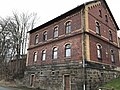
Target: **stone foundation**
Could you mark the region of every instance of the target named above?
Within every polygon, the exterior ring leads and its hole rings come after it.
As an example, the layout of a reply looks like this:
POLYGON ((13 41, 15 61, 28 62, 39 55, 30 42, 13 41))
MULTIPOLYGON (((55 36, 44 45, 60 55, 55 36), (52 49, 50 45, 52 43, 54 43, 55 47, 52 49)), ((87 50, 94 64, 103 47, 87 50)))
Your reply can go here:
POLYGON ((27 87, 39 88, 47 90, 83 90, 83 85, 84 79, 83 79, 85 75, 86 81, 85 79, 86 85, 87 90, 96 90, 96 87, 97 89, 99 85, 105 83, 114 78, 118 78, 116 77, 120 76, 120 72, 113 70, 108 69, 110 70, 103 68, 105 69, 99 68, 101 69, 90 67, 86 67, 85 72, 84 74, 83 70, 82 65, 77 63, 71 63, 67 64, 52 65, 34 66, 28 66, 26 72, 25 71, 25 76, 23 81, 24 85, 29 86, 27 87), (65 89, 66 88, 68 89, 65 89))

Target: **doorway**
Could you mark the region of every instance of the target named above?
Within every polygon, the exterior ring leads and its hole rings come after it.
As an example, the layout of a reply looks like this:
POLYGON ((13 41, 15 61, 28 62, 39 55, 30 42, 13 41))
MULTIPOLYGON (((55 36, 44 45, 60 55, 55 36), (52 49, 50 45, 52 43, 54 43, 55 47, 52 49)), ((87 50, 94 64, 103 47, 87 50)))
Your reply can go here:
POLYGON ((70 90, 70 75, 64 75, 64 90, 70 90))

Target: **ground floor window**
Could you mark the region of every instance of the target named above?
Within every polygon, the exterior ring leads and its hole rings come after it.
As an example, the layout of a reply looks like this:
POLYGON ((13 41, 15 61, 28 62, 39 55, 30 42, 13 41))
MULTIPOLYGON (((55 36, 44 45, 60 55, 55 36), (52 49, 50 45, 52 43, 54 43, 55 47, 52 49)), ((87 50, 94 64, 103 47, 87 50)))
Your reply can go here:
POLYGON ((35 74, 31 74, 30 79, 30 86, 33 87, 34 87, 35 79, 35 74))

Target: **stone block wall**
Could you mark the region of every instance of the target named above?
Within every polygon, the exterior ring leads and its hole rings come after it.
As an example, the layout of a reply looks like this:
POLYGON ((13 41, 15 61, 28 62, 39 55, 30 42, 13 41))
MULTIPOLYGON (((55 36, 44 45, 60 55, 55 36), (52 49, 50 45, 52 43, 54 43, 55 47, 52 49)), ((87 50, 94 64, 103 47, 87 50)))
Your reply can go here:
POLYGON ((46 90, 66 90, 68 89, 65 89, 65 80, 64 76, 66 75, 69 76, 69 85, 67 86, 70 86, 68 90, 84 90, 83 89, 84 74, 86 77, 86 86, 87 90, 96 90, 100 84, 105 83, 110 80, 119 76, 120 76, 120 72, 114 70, 110 70, 94 68, 86 68, 86 76, 83 72, 83 69, 81 64, 75 63, 70 63, 68 64, 53 65, 37 66, 28 66, 26 72, 25 71, 25 76, 23 82, 23 84, 29 87, 45 89, 46 90), (31 80, 31 77, 34 76, 33 80, 31 80), (32 86, 31 84, 32 81, 32 86))
POLYGON ((87 76, 87 87, 88 89, 86 90, 95 90, 101 85, 111 80, 112 79, 116 78, 120 76, 120 72, 113 70, 99 69, 95 68, 97 69, 93 68, 95 69, 91 68, 87 68, 86 70, 87 76))

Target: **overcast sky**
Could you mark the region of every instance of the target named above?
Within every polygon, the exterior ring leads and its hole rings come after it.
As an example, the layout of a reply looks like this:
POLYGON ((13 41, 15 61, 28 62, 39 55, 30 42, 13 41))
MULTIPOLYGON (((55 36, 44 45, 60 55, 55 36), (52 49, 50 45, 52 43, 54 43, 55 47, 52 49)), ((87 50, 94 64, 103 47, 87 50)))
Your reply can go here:
MULTIPOLYGON (((0 11, 0 16, 4 17, 9 16, 11 15, 13 11, 24 12, 31 12, 29 13, 33 12, 37 13, 40 18, 40 22, 39 20, 38 25, 40 25, 60 15, 84 3, 89 1, 91 0, 1 0, 0 11)), ((120 15, 119 0, 113 1, 115 0, 106 0, 107 3, 117 23, 120 28, 120 15)), ((120 37, 120 34, 119 35, 120 37)))

